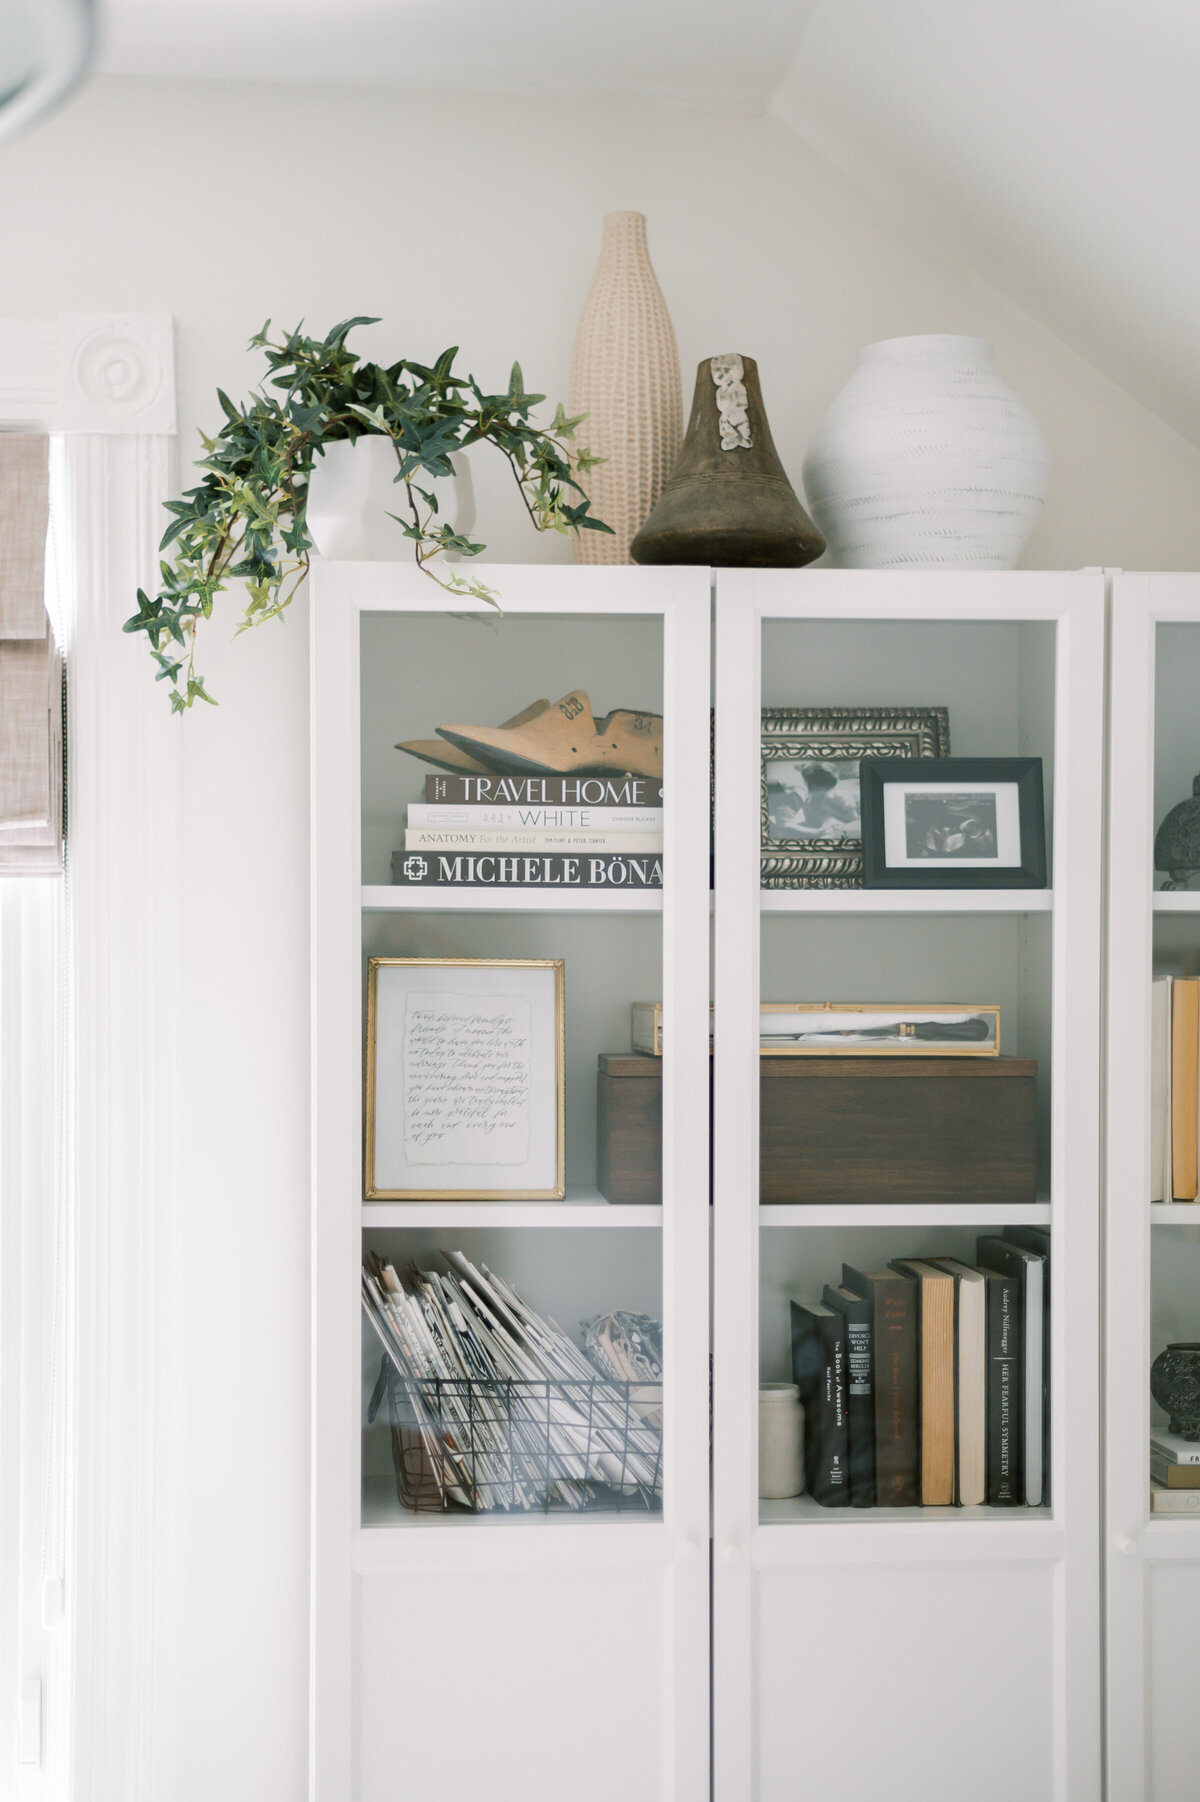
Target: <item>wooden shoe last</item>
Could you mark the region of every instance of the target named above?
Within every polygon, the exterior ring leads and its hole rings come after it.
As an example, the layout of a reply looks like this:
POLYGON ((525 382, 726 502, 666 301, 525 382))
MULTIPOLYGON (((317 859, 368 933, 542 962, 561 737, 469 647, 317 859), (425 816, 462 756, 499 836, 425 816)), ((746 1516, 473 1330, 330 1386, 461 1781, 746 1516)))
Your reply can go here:
POLYGON ((663 750, 661 716, 624 709, 613 710, 597 724, 586 692, 576 689, 529 721, 492 729, 463 725, 439 726, 438 735, 463 752, 499 770, 535 774, 619 773, 661 779, 663 750))
MULTIPOLYGON (((453 773, 464 774, 489 774, 494 772, 495 766, 481 761, 443 739, 404 741, 394 747, 435 766, 453 773)), ((504 723, 503 729, 519 727, 546 711, 550 703, 543 697, 504 723)))

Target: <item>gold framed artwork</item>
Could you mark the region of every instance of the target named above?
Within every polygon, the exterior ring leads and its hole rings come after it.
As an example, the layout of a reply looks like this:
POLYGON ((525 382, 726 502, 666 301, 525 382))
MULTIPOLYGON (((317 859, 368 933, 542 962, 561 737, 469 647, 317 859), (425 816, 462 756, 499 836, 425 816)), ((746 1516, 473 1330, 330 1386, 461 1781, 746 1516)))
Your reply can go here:
POLYGON ((368 960, 364 1192, 366 1200, 561 1200, 565 1194, 565 983, 562 959, 462 959, 377 957, 368 960))

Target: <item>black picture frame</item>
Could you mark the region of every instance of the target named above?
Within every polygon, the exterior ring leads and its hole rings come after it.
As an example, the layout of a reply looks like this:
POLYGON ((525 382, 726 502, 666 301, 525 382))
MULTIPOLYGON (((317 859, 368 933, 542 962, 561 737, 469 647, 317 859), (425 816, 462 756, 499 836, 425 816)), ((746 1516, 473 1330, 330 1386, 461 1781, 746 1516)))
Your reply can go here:
POLYGON ((867 757, 860 764, 864 888, 935 889, 1043 888, 1047 886, 1042 760, 1038 758, 982 758, 906 759, 867 757), (1002 854, 1004 837, 1012 838, 1012 800, 997 795, 988 803, 986 784, 998 790, 1016 786, 1016 829, 1020 839, 1017 860, 993 861, 985 849, 990 843, 1002 854), (978 797, 978 804, 967 812, 964 794, 931 794, 924 798, 909 791, 948 789, 959 783, 972 785, 968 796, 978 797), (887 800, 888 790, 900 787, 904 794, 904 813, 887 800), (903 846, 896 839, 902 817, 906 836, 903 846), (944 823, 938 824, 939 802, 947 815, 944 823))

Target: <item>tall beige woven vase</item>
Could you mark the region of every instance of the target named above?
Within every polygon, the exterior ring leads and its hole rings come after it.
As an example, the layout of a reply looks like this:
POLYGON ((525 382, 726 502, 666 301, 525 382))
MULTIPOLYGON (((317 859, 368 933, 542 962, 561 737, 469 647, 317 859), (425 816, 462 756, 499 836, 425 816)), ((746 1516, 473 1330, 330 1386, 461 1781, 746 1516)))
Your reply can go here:
POLYGON ((656 503, 678 454, 682 437, 682 401, 678 351, 670 317, 648 255, 645 216, 636 212, 614 212, 604 217, 601 253, 577 329, 571 371, 570 412, 589 416, 578 432, 579 443, 604 461, 581 478, 595 516, 613 528, 613 535, 584 531, 575 538, 574 559, 578 564, 629 564, 631 540, 656 503))

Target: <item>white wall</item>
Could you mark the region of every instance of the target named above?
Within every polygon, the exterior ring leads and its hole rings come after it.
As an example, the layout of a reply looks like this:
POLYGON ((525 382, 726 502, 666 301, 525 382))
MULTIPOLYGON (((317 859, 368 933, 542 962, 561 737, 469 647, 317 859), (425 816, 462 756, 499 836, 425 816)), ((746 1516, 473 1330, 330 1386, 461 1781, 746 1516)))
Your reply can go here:
MULTIPOLYGON (((757 357, 776 442, 795 478, 808 436, 866 340, 929 329, 983 334, 1049 434, 1057 459, 1051 504, 1029 554, 1032 564, 1199 568, 1198 454, 996 293, 895 223, 772 120, 598 101, 443 100, 398 93, 105 79, 33 136, 0 149, 0 312, 167 310, 177 317, 183 457, 215 414, 213 387, 242 390, 256 369, 243 344, 266 316, 321 327, 352 312, 379 312, 387 324, 361 336, 377 352, 429 357, 452 342, 485 384, 501 383, 515 355, 531 384, 565 400, 571 340, 607 209, 634 206, 649 215, 652 252, 680 339, 687 390, 698 359, 732 347, 757 357)), ((227 626, 210 629, 202 660, 222 707, 184 720, 185 780, 181 801, 188 956, 186 1064, 178 1083, 183 1206, 167 1232, 171 1277, 162 1312, 173 1408, 162 1424, 156 1798, 178 1802, 293 1802, 305 1793, 307 1540, 307 660, 303 609, 232 649, 227 626)), ((565 545, 532 539, 477 457, 482 535, 502 559, 561 558, 565 545)), ((112 595, 113 657, 143 654, 116 631, 132 597, 112 595)))

